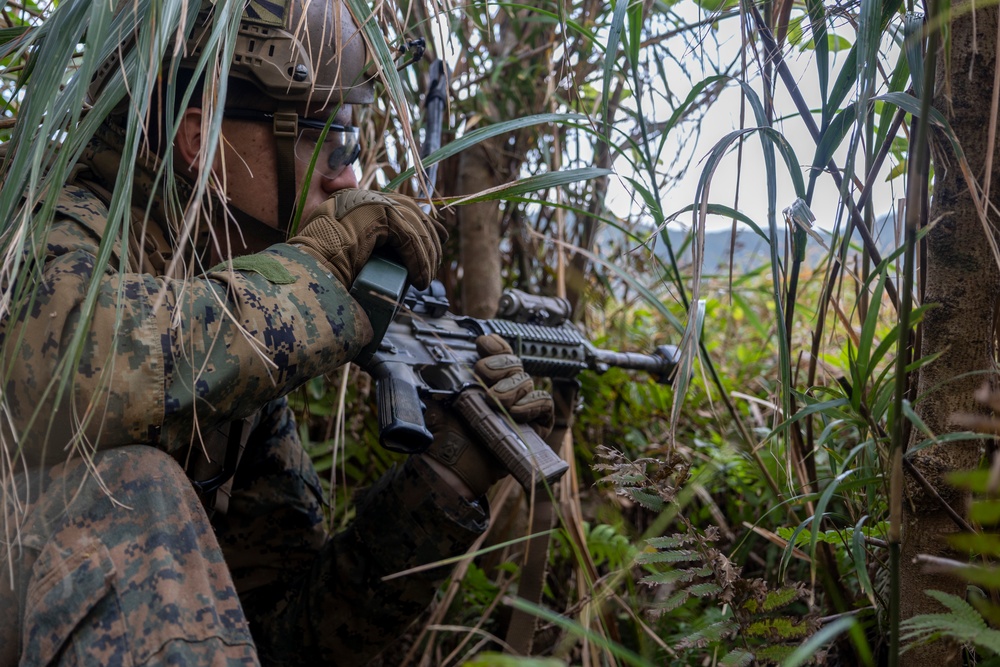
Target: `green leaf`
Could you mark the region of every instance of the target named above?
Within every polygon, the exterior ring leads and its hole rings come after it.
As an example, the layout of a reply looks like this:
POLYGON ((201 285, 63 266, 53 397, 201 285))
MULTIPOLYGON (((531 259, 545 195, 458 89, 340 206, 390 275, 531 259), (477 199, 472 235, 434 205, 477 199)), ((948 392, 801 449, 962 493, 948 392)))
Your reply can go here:
POLYGON ((582 168, 565 170, 528 177, 484 191, 475 195, 452 199, 451 204, 459 205, 506 198, 546 189, 555 188, 581 181, 588 180, 611 174, 612 170, 593 167, 582 168))
POLYGON ((28 26, 14 26, 12 27, 7 27, 0 29, 0 45, 6 44, 23 36, 30 30, 33 30, 28 26))
MULTIPOLYGON (((826 41, 827 50, 831 52, 838 52, 845 51, 853 47, 852 43, 846 38, 840 35, 829 34, 826 41)), ((815 50, 815 40, 810 39, 807 43, 803 45, 802 50, 815 50)))
MULTIPOLYGON (((718 215, 727 218, 736 220, 750 227, 753 232, 766 242, 770 243, 769 238, 755 221, 744 214, 728 206, 720 204, 708 204, 706 211, 708 215, 718 215)), ((667 216, 666 220, 673 220, 679 217, 682 213, 695 211, 698 207, 694 204, 690 204, 667 216)), ((667 233, 665 227, 663 233, 667 233)))
POLYGON ((722 591, 721 587, 713 582, 704 582, 706 583, 695 584, 687 587, 687 591, 692 595, 696 597, 703 598, 716 595, 722 591))
POLYGON ((960 576, 968 582, 988 588, 1000 588, 1000 568, 969 565, 957 570, 956 574, 960 576))
POLYGON ((855 525, 851 541, 851 551, 853 558, 853 564, 854 570, 857 575, 862 592, 869 596, 869 600, 874 600, 874 589, 868 573, 866 552, 864 544, 864 537, 863 528, 864 524, 868 518, 868 515, 863 515, 855 525))
POLYGON ((639 2, 634 2, 629 5, 627 13, 628 17, 629 36, 628 43, 628 54, 630 66, 634 68, 639 67, 639 56, 642 39, 643 11, 643 3, 639 2))
MULTIPOLYGON (((907 58, 901 54, 897 59, 896 66, 893 71, 888 87, 890 92, 896 92, 904 90, 910 73, 907 58)), ((891 125, 891 120, 894 116, 894 112, 891 106, 878 103, 878 107, 882 107, 879 113, 878 128, 874 144, 880 147, 886 139, 891 125)))
POLYGON ((694 536, 687 534, 675 534, 670 536, 665 536, 650 538, 646 540, 647 544, 658 549, 666 549, 678 547, 695 541, 694 536))
POLYGON ((611 81, 616 61, 618 49, 628 7, 628 0, 617 0, 614 4, 614 10, 608 32, 608 43, 605 49, 602 94, 602 112, 606 137, 610 138, 610 130, 612 122, 610 115, 610 93, 611 81))
POLYGON ((755 647, 755 657, 760 664, 779 664, 790 656, 796 648, 794 645, 780 644, 755 647))
POLYGON ((1000 501, 996 500, 976 500, 971 505, 969 511, 969 516, 970 520, 981 525, 990 526, 1000 523, 1000 501))
MULTIPOLYGON (((850 131, 857 118, 857 106, 852 104, 837 114, 822 133, 820 140, 817 145, 813 162, 813 170, 821 170, 825 169, 836 151, 850 131)), ((873 299, 872 305, 879 303, 873 299)))
POLYGON ((843 472, 835 477, 826 487, 820 497, 820 499, 815 508, 815 516, 821 518, 812 523, 811 532, 810 552, 815 553, 815 546, 818 540, 818 534, 822 517, 825 516, 826 509, 830 501, 836 492, 841 483, 854 473, 854 468, 843 472))
POLYGON ((855 618, 849 616, 839 618, 825 626, 811 637, 782 662, 782 667, 799 667, 807 663, 817 652, 822 647, 853 627, 857 622, 855 618))
POLYGON ((755 657, 754 653, 741 648, 735 648, 723 657, 718 664, 721 667, 746 667, 752 663, 755 657))
POLYGON ((689 593, 686 589, 682 589, 670 595, 666 600, 654 605, 653 609, 659 612, 664 613, 672 611, 683 605, 690 597, 689 593))
POLYGON ((870 380, 870 375, 874 367, 870 360, 870 355, 878 323, 881 303, 887 276, 885 272, 880 272, 874 288, 871 301, 872 305, 868 310, 859 339, 857 354, 857 374, 853 381, 852 404, 856 412, 859 408, 863 393, 870 380))
POLYGON ((662 511, 665 506, 663 499, 656 495, 635 489, 624 489, 623 491, 633 500, 647 509, 656 512, 662 511))
POLYGON ((738 3, 737 0, 695 0, 695 3, 704 10, 709 13, 717 13, 729 8, 736 7, 738 3))
POLYGON ((609 640, 604 636, 584 627, 579 623, 567 617, 530 602, 518 598, 506 597, 503 601, 516 609, 520 609, 533 615, 566 631, 572 635, 583 638, 613 655, 624 663, 636 667, 652 667, 652 663, 629 649, 609 640))
POLYGON ((747 636, 764 638, 770 641, 785 641, 805 637, 808 633, 808 625, 799 619, 794 620, 788 617, 778 617, 762 619, 754 621, 744 628, 744 632, 747 636))
POLYGON ((970 552, 975 555, 1000 556, 1000 535, 993 533, 960 533, 948 536, 948 541, 954 548, 970 552))
POLYGON ((991 478, 991 474, 989 470, 983 469, 978 470, 960 471, 952 472, 946 475, 947 482, 954 486, 974 492, 982 493, 986 492, 991 478))
MULTIPOLYGON (((559 124, 565 127, 579 127, 588 121, 588 117, 580 114, 566 113, 544 113, 521 117, 485 126, 467 133, 436 150, 421 161, 425 169, 457 154, 490 138, 533 126, 550 123, 559 124)), ((415 175, 416 171, 412 166, 390 181, 383 190, 390 191, 394 190, 401 184, 415 175)))
POLYGON ((904 159, 899 162, 891 168, 886 177, 885 182, 889 182, 896 178, 902 177, 907 173, 908 167, 908 162, 904 159))
POLYGON ((636 562, 641 564, 658 563, 671 563, 695 561, 701 559, 701 554, 693 550, 680 550, 676 551, 642 552, 636 556, 636 562))
POLYGON ((697 576, 697 571, 692 569, 678 569, 649 575, 639 580, 639 583, 653 586, 656 585, 668 585, 677 583, 690 581, 697 576))
POLYGON ((794 587, 786 587, 778 590, 768 592, 762 605, 763 611, 767 612, 771 612, 784 607, 799 599, 803 594, 802 588, 794 587))
POLYGON ((949 609, 949 613, 942 613, 919 615, 901 622, 902 639, 907 640, 922 640, 941 636, 950 638, 960 643, 973 643, 978 647, 1000 654, 1000 631, 987 627, 982 615, 966 601, 956 596, 936 590, 929 590, 925 592, 949 609))

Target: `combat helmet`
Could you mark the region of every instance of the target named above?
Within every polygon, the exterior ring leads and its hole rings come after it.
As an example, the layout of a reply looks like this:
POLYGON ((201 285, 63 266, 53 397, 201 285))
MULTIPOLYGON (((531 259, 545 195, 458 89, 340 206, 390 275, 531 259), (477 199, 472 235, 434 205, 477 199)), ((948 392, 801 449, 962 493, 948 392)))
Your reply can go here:
MULTIPOLYGON (((250 0, 245 3, 229 77, 242 79, 252 83, 266 95, 278 101, 359 104, 370 104, 374 99, 371 77, 366 74, 367 52, 363 37, 343 0, 250 0)), ((201 16, 187 45, 187 54, 180 64, 193 69, 201 55, 201 48, 212 25, 207 19, 215 3, 205 1, 201 16)))
MULTIPOLYGON (((279 220, 286 230, 292 219, 295 201, 295 145, 300 124, 296 110, 305 103, 316 110, 343 104, 371 104, 374 100, 373 76, 369 72, 368 50, 362 35, 344 0, 240 0, 244 4, 228 78, 249 82, 272 102, 274 133, 277 143, 279 220)), ((208 36, 213 28, 212 14, 220 0, 202 0, 198 18, 185 45, 179 68, 190 70, 196 69, 208 36)), ((119 49, 100 66, 89 87, 90 97, 95 100, 121 63, 119 49)))

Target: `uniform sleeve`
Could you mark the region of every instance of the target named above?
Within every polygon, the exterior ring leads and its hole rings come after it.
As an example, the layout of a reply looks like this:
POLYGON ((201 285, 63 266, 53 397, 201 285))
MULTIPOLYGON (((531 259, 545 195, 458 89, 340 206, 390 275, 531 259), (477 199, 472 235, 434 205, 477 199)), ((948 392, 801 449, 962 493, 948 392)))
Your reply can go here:
POLYGON ((278 409, 266 410, 249 443, 238 473, 228 512, 213 521, 242 602, 263 664, 312 664, 363 665, 394 640, 429 606, 451 566, 443 566, 386 580, 386 576, 462 554, 487 527, 487 510, 456 495, 424 462, 414 457, 387 473, 358 499, 355 517, 344 531, 328 538, 324 532, 319 478, 301 447, 290 410, 282 400, 278 409))
POLYGON ((58 222, 50 233, 47 261, 15 287, 22 296, 0 326, 5 395, 12 433, 29 463, 64 459, 66 446, 75 435, 89 448, 105 448, 137 443, 156 445, 182 461, 191 443, 220 424, 248 416, 265 403, 352 359, 371 336, 368 320, 343 287, 313 257, 282 243, 241 261, 237 270, 222 269, 184 282, 111 270, 95 276, 98 238, 71 220, 58 222), (81 327, 92 287, 93 313, 89 328, 81 327), (83 339, 78 360, 67 355, 76 337, 83 339), (59 379, 68 373, 74 377, 69 389, 60 394, 59 379))

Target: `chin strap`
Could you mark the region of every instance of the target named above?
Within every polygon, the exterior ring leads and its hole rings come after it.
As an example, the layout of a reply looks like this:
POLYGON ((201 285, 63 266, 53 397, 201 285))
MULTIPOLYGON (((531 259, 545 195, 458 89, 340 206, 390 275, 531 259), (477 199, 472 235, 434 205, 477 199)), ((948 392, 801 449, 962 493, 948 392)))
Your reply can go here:
POLYGON ((287 239, 295 230, 291 229, 296 208, 297 192, 295 174, 295 144, 298 132, 298 114, 293 111, 279 111, 274 114, 274 123, 273 130, 276 141, 277 150, 278 216, 279 231, 283 234, 282 240, 287 239))
POLYGON ((230 216, 227 223, 231 244, 238 247, 243 240, 241 254, 248 252, 252 253, 259 252, 273 245, 285 242, 288 237, 286 231, 276 229, 260 221, 241 210, 230 205, 229 210, 230 216))

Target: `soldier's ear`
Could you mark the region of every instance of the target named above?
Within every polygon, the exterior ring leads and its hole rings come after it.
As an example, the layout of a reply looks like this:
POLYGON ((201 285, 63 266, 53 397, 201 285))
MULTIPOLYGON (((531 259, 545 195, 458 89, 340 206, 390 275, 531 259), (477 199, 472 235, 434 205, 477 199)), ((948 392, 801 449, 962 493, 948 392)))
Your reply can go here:
POLYGON ((175 137, 174 144, 177 155, 183 162, 183 164, 193 171, 197 171, 200 165, 203 147, 202 122, 203 118, 202 109, 194 107, 188 107, 182 114, 179 127, 175 137))

